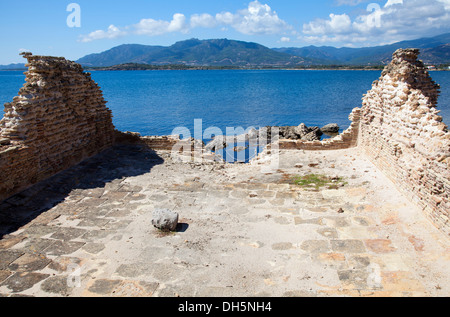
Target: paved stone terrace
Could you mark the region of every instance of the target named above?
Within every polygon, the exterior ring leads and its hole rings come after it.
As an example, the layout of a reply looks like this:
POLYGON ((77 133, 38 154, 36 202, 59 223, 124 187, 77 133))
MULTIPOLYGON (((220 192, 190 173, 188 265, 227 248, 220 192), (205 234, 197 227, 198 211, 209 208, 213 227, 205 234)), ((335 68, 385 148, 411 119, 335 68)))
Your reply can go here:
POLYGON ((281 151, 279 168, 272 171, 262 170, 268 163, 261 162, 250 165, 202 165, 176 162, 165 152, 157 152, 135 145, 114 147, 91 159, 13 197, 0 205, 0 295, 5 296, 297 296, 450 296, 450 242, 423 215, 421 211, 404 198, 395 188, 357 149, 322 152, 281 151), (336 189, 306 189, 290 183, 292 177, 312 173, 344 177, 347 184, 336 189), (153 208, 170 208, 178 212, 181 218, 177 233, 161 233, 150 224, 153 208))

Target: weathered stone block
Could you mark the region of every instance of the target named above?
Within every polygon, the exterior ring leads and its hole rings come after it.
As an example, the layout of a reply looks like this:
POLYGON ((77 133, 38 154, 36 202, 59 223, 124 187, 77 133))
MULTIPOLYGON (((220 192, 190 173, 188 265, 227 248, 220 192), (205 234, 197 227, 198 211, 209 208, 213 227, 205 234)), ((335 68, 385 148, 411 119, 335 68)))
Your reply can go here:
POLYGON ((175 231, 177 227, 178 223, 179 216, 176 212, 166 209, 154 209, 152 216, 153 214, 152 224, 157 228, 161 230, 168 231, 175 231))

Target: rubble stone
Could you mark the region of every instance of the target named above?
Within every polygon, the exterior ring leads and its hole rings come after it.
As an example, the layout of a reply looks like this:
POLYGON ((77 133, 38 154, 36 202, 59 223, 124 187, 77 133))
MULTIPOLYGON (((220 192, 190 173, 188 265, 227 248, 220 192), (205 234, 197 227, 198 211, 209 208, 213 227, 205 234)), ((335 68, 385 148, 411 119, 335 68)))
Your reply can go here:
POLYGON ((152 216, 153 214, 152 224, 157 228, 164 231, 175 231, 177 227, 178 223, 179 216, 178 213, 172 211, 167 209, 154 209, 152 216))

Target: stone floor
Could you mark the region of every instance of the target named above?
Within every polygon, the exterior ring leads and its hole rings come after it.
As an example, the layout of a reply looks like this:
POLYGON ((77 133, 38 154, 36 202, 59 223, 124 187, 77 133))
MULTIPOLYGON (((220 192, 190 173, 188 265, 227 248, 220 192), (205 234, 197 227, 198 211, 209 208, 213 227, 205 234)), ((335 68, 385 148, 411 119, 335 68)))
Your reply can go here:
POLYGON ((165 152, 156 152, 137 146, 116 146, 110 150, 27 190, 0 205, 0 295, 5 296, 310 296, 450 296, 450 242, 423 215, 421 211, 402 196, 390 181, 355 149, 323 152, 281 151, 279 164, 269 168, 270 161, 262 160, 247 165, 182 163, 165 152), (170 208, 181 214, 177 233, 160 232, 151 225, 153 208, 170 208), (346 181, 339 186, 315 188, 307 188, 291 183, 293 177, 312 173, 341 177, 346 181))

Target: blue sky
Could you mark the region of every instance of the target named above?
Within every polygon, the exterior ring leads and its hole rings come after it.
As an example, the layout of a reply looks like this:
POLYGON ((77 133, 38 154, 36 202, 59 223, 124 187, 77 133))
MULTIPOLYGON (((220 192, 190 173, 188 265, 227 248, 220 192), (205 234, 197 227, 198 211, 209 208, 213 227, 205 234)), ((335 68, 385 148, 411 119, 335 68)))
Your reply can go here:
POLYGON ((0 1, 0 65, 23 61, 18 55, 20 51, 30 51, 35 54, 61 56, 75 60, 87 54, 105 51, 120 44, 131 43, 154 45, 170 45, 178 41, 193 38, 205 39, 224 38, 256 42, 271 47, 298 47, 310 45, 321 45, 359 47, 386 44, 398 41, 432 36, 450 32, 450 0, 323 0, 309 1, 287 0, 167 0, 163 1, 145 0, 89 0, 35 0, 0 1), (72 3, 78 4, 80 11, 78 20, 76 14, 78 10, 67 12, 67 6, 72 3), (69 27, 67 20, 70 15, 71 22, 80 22, 80 27, 69 27))

